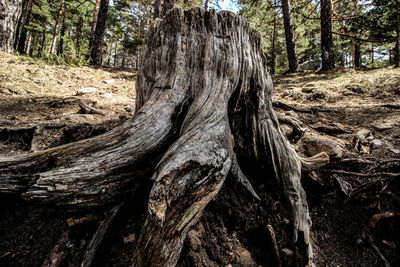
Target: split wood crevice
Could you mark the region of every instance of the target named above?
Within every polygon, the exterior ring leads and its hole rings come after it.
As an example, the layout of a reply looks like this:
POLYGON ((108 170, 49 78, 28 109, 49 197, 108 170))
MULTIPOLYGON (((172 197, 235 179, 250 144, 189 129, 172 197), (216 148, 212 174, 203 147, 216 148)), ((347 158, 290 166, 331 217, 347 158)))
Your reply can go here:
POLYGON ((103 135, 19 157, 0 158, 0 192, 19 194, 26 200, 37 201, 74 210, 93 208, 120 201, 129 193, 134 193, 143 181, 153 178, 154 182, 148 201, 148 214, 133 254, 132 266, 174 266, 178 260, 185 237, 190 227, 197 222, 207 204, 214 198, 230 173, 257 198, 256 192, 245 175, 247 170, 256 169, 265 180, 275 176, 283 191, 292 215, 295 242, 301 242, 306 259, 311 260, 313 256, 310 239, 311 222, 305 193, 301 184, 302 162, 304 169, 311 170, 327 162, 327 154, 321 154, 314 158, 301 159, 281 131, 277 116, 273 110, 271 98, 273 87, 262 50, 260 33, 250 28, 245 19, 228 12, 205 11, 199 7, 184 12, 179 8, 172 8, 162 20, 157 18, 150 29, 146 48, 138 75, 136 109, 135 116, 103 135))

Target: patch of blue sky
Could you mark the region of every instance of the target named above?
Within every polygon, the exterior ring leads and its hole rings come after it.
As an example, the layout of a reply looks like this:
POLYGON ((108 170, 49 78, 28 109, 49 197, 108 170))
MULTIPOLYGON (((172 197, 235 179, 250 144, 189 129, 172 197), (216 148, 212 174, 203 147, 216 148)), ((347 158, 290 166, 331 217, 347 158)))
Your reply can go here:
POLYGON ((237 13, 240 9, 240 7, 237 0, 211 0, 209 5, 211 9, 214 9, 218 11, 225 10, 231 11, 235 13, 237 13))

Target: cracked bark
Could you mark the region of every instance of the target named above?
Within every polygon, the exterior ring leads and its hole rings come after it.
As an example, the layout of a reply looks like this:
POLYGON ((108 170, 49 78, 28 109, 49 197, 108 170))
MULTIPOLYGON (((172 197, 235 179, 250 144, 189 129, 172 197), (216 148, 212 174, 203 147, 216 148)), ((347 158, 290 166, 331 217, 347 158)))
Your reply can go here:
POLYGON ((14 45, 17 25, 22 11, 22 0, 11 0, 7 1, 1 1, 0 4, 0 50, 10 53, 14 52, 14 45))
POLYGON ((302 163, 308 161, 299 157, 281 131, 277 116, 273 110, 271 97, 273 89, 272 81, 267 71, 260 33, 250 28, 246 20, 229 12, 217 13, 213 10, 207 12, 200 7, 184 11, 175 7, 167 12, 163 19, 156 19, 149 32, 146 48, 138 75, 137 86, 136 115, 109 132, 99 136, 19 157, 0 158, 0 192, 18 194, 27 200, 48 203, 52 205, 67 207, 71 210, 88 209, 120 201, 124 196, 135 191, 142 182, 149 179, 155 180, 148 201, 148 215, 133 252, 132 266, 173 266, 177 263, 185 237, 191 226, 197 222, 207 204, 216 196, 229 173, 257 199, 256 191, 245 175, 247 169, 255 167, 262 172, 265 179, 275 176, 281 186, 291 211, 294 230, 294 241, 303 247, 305 259, 312 260, 312 250, 309 235, 311 224, 305 193, 300 182, 302 163))

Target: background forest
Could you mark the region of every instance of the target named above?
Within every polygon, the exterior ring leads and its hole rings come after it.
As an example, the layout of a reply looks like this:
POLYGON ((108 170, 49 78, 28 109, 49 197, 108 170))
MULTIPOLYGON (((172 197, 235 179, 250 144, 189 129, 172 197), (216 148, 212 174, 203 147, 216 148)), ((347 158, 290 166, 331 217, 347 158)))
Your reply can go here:
MULTIPOLYGON (((249 20, 252 26, 259 30, 262 34, 270 72, 295 72, 301 69, 331 69, 335 67, 378 67, 392 65, 399 66, 400 4, 398 0, 294 0, 242 0, 234 2, 215 0, 210 3, 198 0, 173 1, 123 0, 83 0, 79 1, 63 0, 54 1, 48 0, 11 1, 19 4, 18 11, 22 14, 14 20, 15 31, 8 46, 2 40, 2 49, 10 52, 14 50, 32 57, 44 58, 52 62, 71 64, 87 64, 126 68, 137 68, 139 59, 145 43, 146 33, 153 20, 175 3, 185 8, 196 6, 203 6, 218 9, 228 6, 249 20)), ((11 27, 2 22, 3 31, 11 27)), ((4 11, 12 5, 4 5, 4 11)))

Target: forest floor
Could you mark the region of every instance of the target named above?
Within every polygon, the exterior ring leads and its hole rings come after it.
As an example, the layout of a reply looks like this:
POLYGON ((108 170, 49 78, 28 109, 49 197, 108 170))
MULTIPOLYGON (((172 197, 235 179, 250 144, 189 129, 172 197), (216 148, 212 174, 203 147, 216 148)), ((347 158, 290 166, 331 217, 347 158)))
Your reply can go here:
MULTIPOLYGON (((400 69, 383 68, 372 70, 339 70, 327 73, 306 72, 274 76, 276 109, 283 129, 299 153, 305 157, 325 151, 330 155, 331 162, 321 169, 304 175, 303 182, 308 198, 313 225, 311 237, 317 266, 384 266, 385 260, 393 266, 400 266, 400 163, 400 69)), ((0 53, 0 156, 22 154, 89 137, 108 130, 134 113, 136 73, 128 70, 50 65, 33 59, 0 53), (91 112, 86 114, 87 105, 91 112)), ((207 208, 201 220, 189 231, 179 263, 180 266, 278 266, 271 244, 271 235, 267 227, 268 223, 274 228, 282 266, 291 266, 296 254, 291 243, 291 228, 285 204, 274 181, 253 181, 261 202, 249 198, 247 207, 238 207, 240 195, 235 195, 228 180, 216 199, 207 208)), ((42 207, 31 206, 12 197, 2 197, 0 207, 0 266, 41 266, 67 233, 70 239, 65 247, 67 265, 76 266, 81 262, 85 248, 105 213, 97 212, 84 216, 63 214, 63 212, 39 211, 42 207)), ((127 266, 146 213, 146 202, 137 200, 146 196, 151 185, 147 185, 141 196, 132 196, 120 211, 97 254, 93 266, 127 266)))

